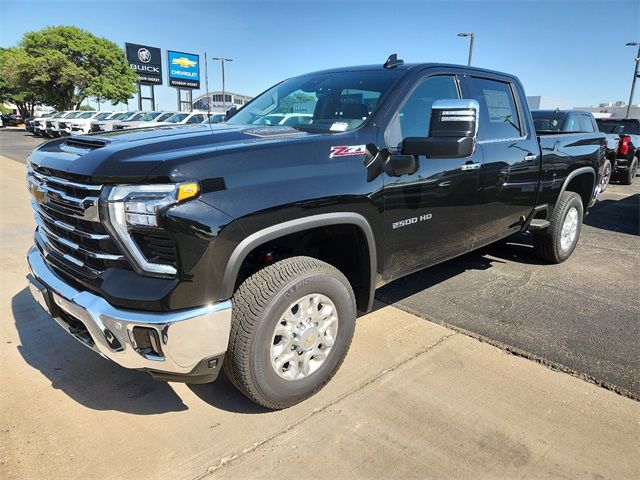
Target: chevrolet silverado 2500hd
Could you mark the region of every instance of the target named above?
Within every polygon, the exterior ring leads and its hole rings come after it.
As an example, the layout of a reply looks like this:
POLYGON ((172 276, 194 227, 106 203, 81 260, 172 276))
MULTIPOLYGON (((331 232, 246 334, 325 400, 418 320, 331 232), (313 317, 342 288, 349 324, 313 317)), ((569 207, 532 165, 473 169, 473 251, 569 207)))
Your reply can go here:
POLYGON ((356 311, 370 312, 377 286, 522 231, 532 231, 535 251, 543 260, 557 264, 569 258, 579 239, 584 212, 597 198, 604 161, 604 133, 551 134, 537 137, 521 83, 514 76, 483 69, 441 64, 404 64, 393 55, 382 65, 333 69, 284 80, 246 105, 224 125, 167 126, 64 138, 45 143, 29 154, 27 177, 36 219, 35 244, 28 253, 30 289, 36 299, 62 327, 83 344, 123 366, 146 371, 158 379, 189 382, 210 382, 223 367, 232 384, 254 401, 269 408, 286 408, 312 395, 330 380, 347 354, 354 331, 356 311), (262 117, 293 112, 311 114, 299 125, 260 125, 262 117))

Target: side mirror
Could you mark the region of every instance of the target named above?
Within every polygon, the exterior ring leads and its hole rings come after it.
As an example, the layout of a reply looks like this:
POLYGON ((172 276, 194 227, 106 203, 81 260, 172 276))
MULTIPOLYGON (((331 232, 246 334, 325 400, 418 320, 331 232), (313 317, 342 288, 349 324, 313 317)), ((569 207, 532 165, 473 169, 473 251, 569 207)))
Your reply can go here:
POLYGON ((477 137, 479 104, 476 100, 468 99, 451 99, 449 100, 437 100, 433 103, 428 137, 408 137, 403 140, 401 152, 405 155, 424 155, 430 158, 465 158, 471 156, 475 150, 477 137))

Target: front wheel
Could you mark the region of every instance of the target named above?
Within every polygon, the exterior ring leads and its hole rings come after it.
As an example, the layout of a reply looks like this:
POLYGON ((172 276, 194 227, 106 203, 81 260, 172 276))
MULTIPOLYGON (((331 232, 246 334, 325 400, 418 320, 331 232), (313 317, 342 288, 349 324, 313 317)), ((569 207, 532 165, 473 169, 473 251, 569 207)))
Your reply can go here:
POLYGON ((229 379, 242 393, 255 402, 270 409, 282 409, 300 402, 316 393, 332 378, 347 354, 355 327, 356 309, 353 291, 345 276, 331 265, 309 257, 293 257, 275 263, 259 271, 243 282, 233 296, 233 314, 229 345, 224 363, 224 369, 229 379))
POLYGON ((534 234, 533 240, 533 244, 535 252, 538 257, 551 263, 560 263, 566 260, 572 253, 576 246, 580 234, 584 212, 582 201, 580 196, 574 192, 564 192, 557 202, 550 220, 550 226, 543 232, 534 234))

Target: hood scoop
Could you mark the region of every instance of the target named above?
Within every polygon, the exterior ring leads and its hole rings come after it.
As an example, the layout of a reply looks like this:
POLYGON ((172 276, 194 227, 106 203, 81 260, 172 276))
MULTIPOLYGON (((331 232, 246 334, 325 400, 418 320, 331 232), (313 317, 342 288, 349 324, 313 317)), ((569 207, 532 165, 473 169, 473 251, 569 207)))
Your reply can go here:
POLYGON ((67 146, 79 148, 92 150, 104 147, 110 143, 108 140, 93 138, 95 137, 83 136, 74 136, 69 138, 66 142, 67 146))
POLYGON ((293 128, 289 126, 269 126, 265 127, 259 127, 247 129, 243 131, 243 133, 257 137, 268 137, 266 138, 294 135, 305 134, 305 132, 300 131, 293 128))

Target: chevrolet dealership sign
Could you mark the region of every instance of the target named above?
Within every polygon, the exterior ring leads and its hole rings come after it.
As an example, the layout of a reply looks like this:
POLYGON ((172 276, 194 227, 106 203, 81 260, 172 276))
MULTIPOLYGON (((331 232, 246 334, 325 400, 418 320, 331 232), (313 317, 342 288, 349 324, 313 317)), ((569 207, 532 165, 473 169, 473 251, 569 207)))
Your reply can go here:
POLYGON ((188 89, 200 89, 199 64, 199 55, 173 51, 168 51, 167 63, 169 72, 169 85, 176 87, 188 89))
POLYGON ((136 44, 125 43, 126 54, 130 67, 138 73, 140 83, 150 85, 162 85, 162 68, 161 51, 159 48, 136 44))

